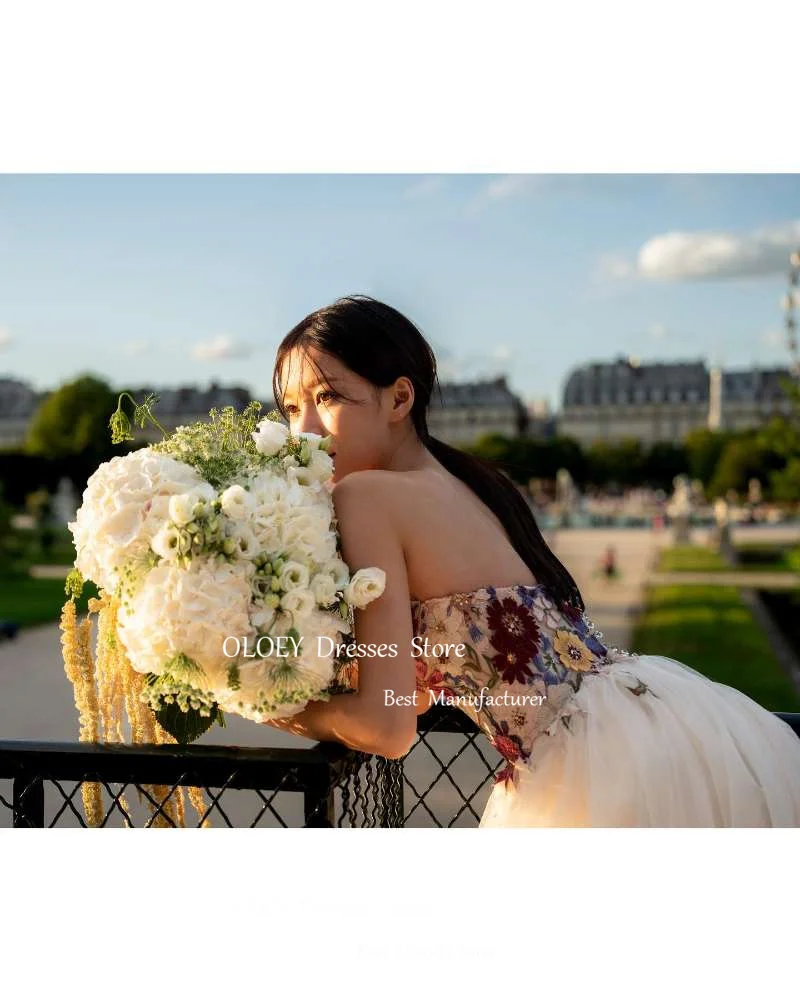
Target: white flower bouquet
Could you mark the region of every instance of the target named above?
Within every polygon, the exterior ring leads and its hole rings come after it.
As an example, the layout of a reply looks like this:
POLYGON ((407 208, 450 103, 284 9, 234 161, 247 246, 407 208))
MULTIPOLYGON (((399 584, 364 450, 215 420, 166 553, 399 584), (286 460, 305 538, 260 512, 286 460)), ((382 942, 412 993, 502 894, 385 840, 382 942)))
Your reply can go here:
MULTIPOLYGON (((230 408, 210 412, 210 422, 198 422, 167 433, 152 414, 153 395, 133 415, 143 429, 148 418, 164 433, 164 440, 103 463, 89 478, 75 522, 69 524, 78 554, 66 585, 73 601, 89 578, 101 592, 93 607, 107 614, 98 636, 97 680, 109 688, 117 680, 117 699, 126 698, 131 716, 130 690, 153 711, 161 727, 181 743, 189 743, 229 712, 257 721, 289 716, 302 710, 308 701, 348 690, 337 678, 342 661, 336 647, 352 628, 352 607, 363 607, 382 594, 386 578, 380 568, 361 569, 352 578, 341 556, 329 480, 333 471, 328 439, 309 433, 292 436, 275 411, 259 419, 260 403, 252 401, 241 414, 230 408), (113 674, 127 667, 144 679, 138 683, 113 674), (101 649, 109 657, 101 666, 101 649)), ((133 439, 121 396, 111 423, 113 443, 133 439)), ((73 638, 65 644, 65 665, 74 682, 87 663, 67 662, 67 643, 74 651, 82 642, 73 638)), ((107 728, 115 722, 110 708, 107 728)))

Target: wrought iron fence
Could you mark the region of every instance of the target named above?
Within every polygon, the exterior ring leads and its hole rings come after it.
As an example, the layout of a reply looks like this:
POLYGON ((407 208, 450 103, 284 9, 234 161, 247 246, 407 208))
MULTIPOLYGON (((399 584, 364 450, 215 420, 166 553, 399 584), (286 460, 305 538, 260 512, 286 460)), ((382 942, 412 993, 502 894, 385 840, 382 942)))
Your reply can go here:
MULTIPOLYGON (((223 748, 200 745, 185 747, 41 743, 20 741, 0 742, 0 826, 27 827, 86 826, 89 813, 97 826, 123 826, 334 827, 476 826, 498 770, 505 762, 476 725, 464 713, 451 707, 435 706, 418 718, 418 740, 403 759, 392 760, 351 750, 337 743, 321 743, 310 749, 223 748)), ((800 714, 776 713, 800 735, 800 714)))

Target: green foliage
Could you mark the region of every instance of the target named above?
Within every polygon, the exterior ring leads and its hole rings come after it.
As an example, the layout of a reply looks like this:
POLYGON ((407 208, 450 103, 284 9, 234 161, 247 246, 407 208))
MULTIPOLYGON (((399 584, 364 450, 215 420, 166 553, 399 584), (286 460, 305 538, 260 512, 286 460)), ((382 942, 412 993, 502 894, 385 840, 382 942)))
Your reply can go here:
POLYGON ((719 553, 713 549, 693 546, 677 546, 663 549, 659 555, 659 571, 680 571, 699 572, 725 570, 731 570, 719 553))
POLYGON ((50 394, 41 404, 32 418, 24 444, 24 453, 49 457, 83 456, 99 463, 116 454, 108 438, 108 418, 114 407, 115 395, 106 382, 88 375, 65 384, 50 394))
POLYGON ((700 480, 706 488, 711 482, 723 451, 730 438, 730 434, 701 428, 689 433, 683 444, 686 455, 688 473, 690 478, 700 480))
MULTIPOLYGON (((12 576, 0 576, 0 618, 13 621, 23 627, 58 621, 63 606, 66 600, 64 592, 64 578, 34 578, 26 574, 12 576)), ((76 601, 76 611, 80 614, 88 612, 88 599, 98 596, 98 590, 94 583, 87 581, 81 595, 76 601)))
POLYGON ((800 457, 791 457, 782 470, 772 472, 769 477, 773 497, 777 500, 794 503, 800 501, 800 457))
POLYGON ((778 663, 766 637, 742 601, 737 589, 727 586, 693 586, 657 586, 649 589, 646 609, 633 634, 631 648, 640 653, 650 653, 667 656, 684 662, 714 680, 740 690, 767 709, 774 711, 797 711, 800 707, 800 696, 778 663))
MULTIPOLYGON (((231 405, 219 410, 211 409, 208 422, 196 422, 188 426, 179 426, 169 437, 153 446, 153 450, 164 453, 195 467, 205 480, 217 487, 231 482, 239 475, 253 472, 278 461, 278 457, 267 457, 258 451, 252 436, 261 420, 261 403, 253 399, 240 414, 231 405)), ((297 457, 300 463, 307 464, 310 456, 308 444, 291 437, 287 442, 287 452, 297 457)), ((271 412, 268 418, 275 418, 271 412)))
POLYGON ((202 716, 197 709, 191 708, 185 711, 176 703, 170 703, 155 711, 156 719, 163 729, 173 736, 180 745, 188 745, 207 731, 216 721, 221 727, 225 727, 224 714, 217 707, 213 707, 208 716, 202 716))
POLYGON ((725 495, 730 489, 741 495, 746 495, 749 481, 754 478, 759 480, 763 486, 768 484, 771 474, 783 466, 784 459, 765 445, 762 438, 755 434, 749 433, 730 439, 725 445, 707 491, 710 498, 725 495))

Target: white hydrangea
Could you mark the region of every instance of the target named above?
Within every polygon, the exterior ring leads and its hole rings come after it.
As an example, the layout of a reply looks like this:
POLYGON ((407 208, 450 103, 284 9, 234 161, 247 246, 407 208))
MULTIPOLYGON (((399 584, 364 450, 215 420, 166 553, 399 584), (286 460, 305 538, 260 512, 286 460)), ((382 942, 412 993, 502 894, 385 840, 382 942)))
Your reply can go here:
POLYGON ((224 645, 226 638, 252 638, 256 632, 249 619, 250 583, 246 572, 240 564, 199 557, 192 559, 187 569, 159 564, 147 574, 127 606, 122 607, 119 617, 119 636, 136 671, 161 674, 166 662, 180 652, 194 660, 204 670, 205 678, 200 688, 213 688, 226 681, 228 660, 224 645))
POLYGON ((117 579, 115 572, 131 560, 140 561, 148 552, 151 541, 167 519, 171 497, 204 487, 209 488, 195 469, 170 457, 143 448, 127 455, 115 457, 101 465, 88 480, 75 521, 67 524, 73 536, 77 554, 75 565, 84 577, 89 578, 104 589, 115 590, 117 579))

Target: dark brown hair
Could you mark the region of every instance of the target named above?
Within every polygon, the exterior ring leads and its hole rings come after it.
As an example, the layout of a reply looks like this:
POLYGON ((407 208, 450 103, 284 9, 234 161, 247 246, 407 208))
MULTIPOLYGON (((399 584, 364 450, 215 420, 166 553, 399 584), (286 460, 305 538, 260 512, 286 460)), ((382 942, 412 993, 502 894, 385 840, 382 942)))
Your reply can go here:
MULTIPOLYGON (((408 377, 414 388, 414 401, 410 415, 420 441, 449 472, 462 481, 496 514, 506 530, 510 541, 537 579, 558 603, 584 610, 583 600, 571 575, 546 544, 530 507, 511 480, 490 461, 461 451, 430 435, 427 425, 427 412, 433 389, 438 382, 435 356, 428 342, 412 322, 395 309, 366 295, 349 295, 309 314, 286 335, 278 348, 273 377, 273 392, 278 409, 286 419, 280 380, 283 363, 293 349, 314 349, 337 358, 346 366, 378 388, 388 387, 402 376, 408 377)), ((326 383, 323 372, 316 368, 321 380, 326 383)), ((337 388, 333 390, 341 397, 347 397, 337 388)))

